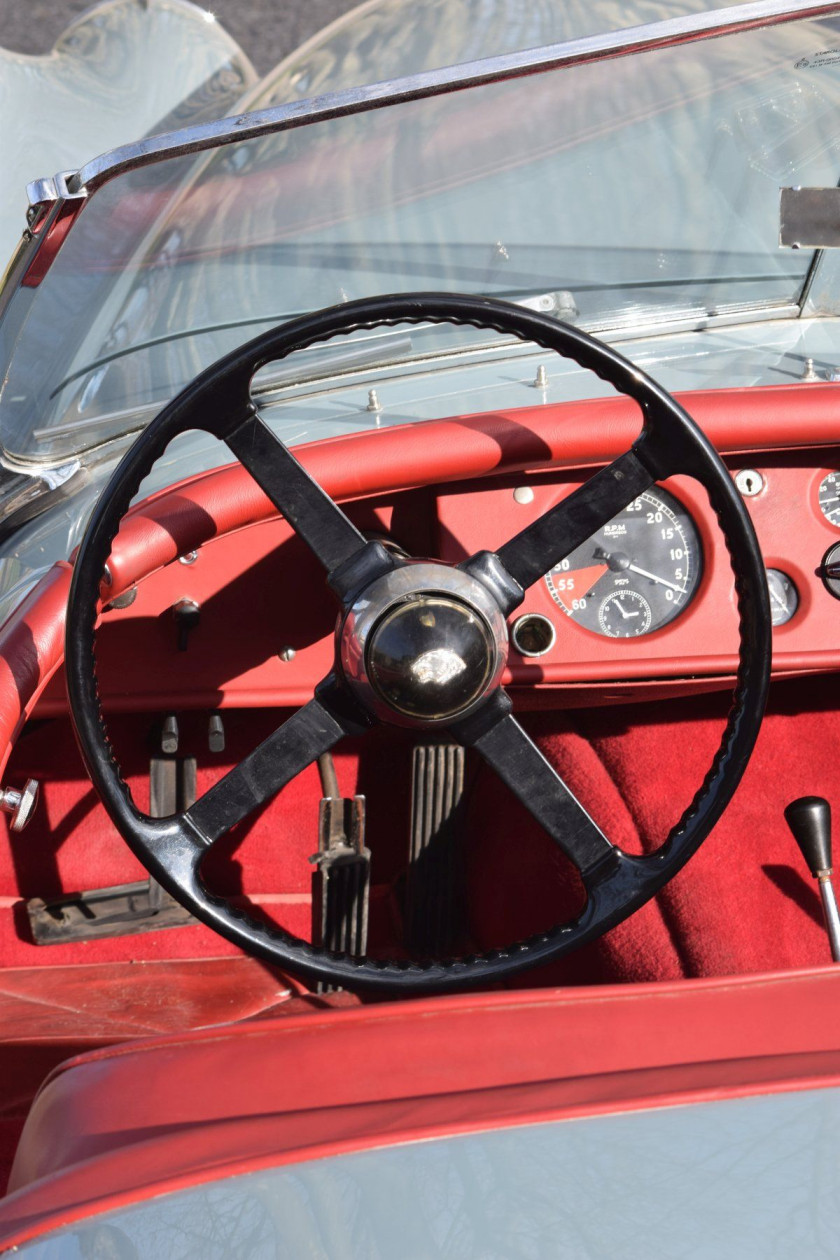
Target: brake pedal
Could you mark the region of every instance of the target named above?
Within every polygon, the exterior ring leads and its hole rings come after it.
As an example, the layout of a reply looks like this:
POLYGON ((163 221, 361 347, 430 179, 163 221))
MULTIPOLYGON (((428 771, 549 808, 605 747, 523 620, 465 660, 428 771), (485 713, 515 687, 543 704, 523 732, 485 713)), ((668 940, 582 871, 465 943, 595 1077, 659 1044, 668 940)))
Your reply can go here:
POLYGON ((405 945, 409 952, 442 958, 455 949, 462 924, 460 825, 464 804, 465 751, 460 744, 417 745, 413 752, 412 779, 411 835, 404 913, 405 945))

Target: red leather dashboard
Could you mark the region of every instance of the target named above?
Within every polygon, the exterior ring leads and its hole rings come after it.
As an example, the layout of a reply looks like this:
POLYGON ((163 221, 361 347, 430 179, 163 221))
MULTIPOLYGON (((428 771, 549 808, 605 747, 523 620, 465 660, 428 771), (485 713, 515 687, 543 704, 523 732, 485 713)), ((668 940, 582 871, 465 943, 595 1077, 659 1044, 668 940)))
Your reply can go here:
MULTIPOLYGON (((111 708, 282 706, 303 703, 331 665, 334 607, 318 567, 246 473, 236 465, 192 480, 138 507, 127 518, 113 547, 111 598, 139 583, 133 604, 103 613, 99 654, 103 698, 111 708), (200 605, 200 623, 179 652, 173 606, 186 597, 200 605), (177 559, 197 550, 193 564, 177 559)), ((494 548, 586 478, 590 469, 628 448, 640 428, 635 403, 619 398, 462 418, 355 435, 302 448, 302 459, 330 493, 347 503, 362 529, 388 534, 414 554, 436 554, 454 561, 476 548, 494 548), (512 489, 527 484, 535 491, 532 503, 519 503, 512 489)), ((801 603, 793 619, 775 632, 774 670, 787 673, 840 667, 840 605, 826 590, 816 570, 840 532, 820 514, 816 496, 821 475, 840 465, 840 394, 836 385, 811 384, 769 389, 696 393, 681 399, 735 469, 748 466, 763 472, 767 488, 749 503, 767 564, 787 572, 798 588, 801 603)), ((550 616, 558 633, 552 651, 534 660, 511 653, 510 676, 525 702, 567 703, 594 688, 599 701, 626 693, 629 686, 651 693, 675 686, 674 680, 726 678, 735 667, 736 621, 727 555, 702 489, 682 477, 667 486, 691 513, 700 535, 706 563, 699 590, 690 605, 670 624, 637 640, 613 640, 594 634, 566 618, 540 583, 529 591, 525 608, 550 616)), ((59 567, 4 629, 0 649, 7 673, 0 683, 0 716, 7 738, 42 689, 38 711, 45 715, 66 709, 61 672, 44 688, 60 661, 60 611, 68 573, 59 567)))

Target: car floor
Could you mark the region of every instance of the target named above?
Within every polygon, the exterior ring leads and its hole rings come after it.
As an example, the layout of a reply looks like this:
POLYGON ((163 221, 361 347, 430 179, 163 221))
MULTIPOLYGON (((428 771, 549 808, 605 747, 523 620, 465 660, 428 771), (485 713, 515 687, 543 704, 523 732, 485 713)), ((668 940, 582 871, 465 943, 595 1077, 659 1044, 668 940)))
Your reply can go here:
MULTIPOLYGON (((33 945, 22 900, 141 879, 145 874, 114 830, 85 779, 68 721, 33 722, 14 751, 9 781, 32 775, 44 784, 43 800, 28 831, 0 839, 0 1074, 0 1182, 34 1090, 52 1065, 82 1050, 159 1032, 250 1019, 332 999, 305 997, 303 987, 250 959, 200 925, 54 946, 33 945)), ((840 801, 840 768, 835 757, 840 729, 840 681, 810 677, 773 684, 769 710, 751 763, 728 811, 687 868, 650 903, 625 923, 579 953, 524 977, 521 986, 675 979, 788 969, 821 964, 829 959, 818 894, 783 820, 783 807, 798 795, 819 794, 840 801)), ((611 840, 633 853, 655 849, 691 801, 712 761, 725 719, 729 698, 716 694, 665 702, 524 715, 522 721, 611 840)), ((466 878, 464 948, 488 948, 522 938, 572 916, 582 897, 575 873, 508 791, 485 768, 471 767, 462 865, 466 878)), ((206 876, 214 889, 252 903, 295 933, 309 936, 312 921, 310 856, 317 847, 318 774, 312 766, 261 814, 221 842, 206 876)), ((409 829, 411 737, 381 732, 338 749, 336 763, 341 792, 367 796, 368 844, 374 854, 370 949, 376 954, 400 953, 401 898, 409 829)), ((224 764, 198 765, 199 793, 273 729, 283 714, 260 711, 225 714, 228 742, 224 764)), ((135 714, 111 720, 114 739, 139 805, 146 806, 151 718, 135 714)), ((184 746, 197 745, 202 722, 197 714, 182 723, 184 746)))

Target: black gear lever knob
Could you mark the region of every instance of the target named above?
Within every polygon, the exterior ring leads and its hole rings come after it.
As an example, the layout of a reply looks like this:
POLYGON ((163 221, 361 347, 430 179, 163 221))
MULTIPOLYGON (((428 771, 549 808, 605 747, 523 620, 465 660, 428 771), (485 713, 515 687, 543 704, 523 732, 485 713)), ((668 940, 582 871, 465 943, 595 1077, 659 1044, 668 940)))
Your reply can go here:
POLYGON ((784 816, 814 879, 832 872, 831 837, 831 809, 828 801, 821 797, 807 796, 792 801, 784 810, 784 816))
POLYGON ((812 874, 818 882, 833 960, 840 963, 840 915, 831 879, 832 871, 831 836, 831 810, 827 800, 813 795, 792 801, 784 810, 786 820, 812 874))

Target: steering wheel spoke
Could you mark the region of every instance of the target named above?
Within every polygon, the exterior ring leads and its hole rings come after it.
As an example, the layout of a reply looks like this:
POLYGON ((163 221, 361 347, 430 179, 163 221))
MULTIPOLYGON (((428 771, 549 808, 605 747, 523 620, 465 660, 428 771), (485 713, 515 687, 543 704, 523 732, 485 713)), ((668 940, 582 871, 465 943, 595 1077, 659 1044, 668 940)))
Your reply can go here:
POLYGON ((605 867, 619 852, 610 842, 511 713, 507 711, 497 721, 483 724, 472 733, 468 724, 456 732, 460 739, 477 751, 578 869, 585 882, 599 878, 605 867))
POLYGON ((263 490, 278 510, 306 543, 330 575, 342 567, 366 546, 366 540, 335 502, 314 480, 285 445, 278 440, 254 410, 239 426, 225 436, 226 444, 263 490))
POLYGON ((285 722, 193 804, 184 815, 184 820, 206 845, 212 844, 239 822, 270 800, 298 774, 324 753, 328 752, 345 735, 356 729, 329 706, 327 694, 314 698, 285 722))
POLYGON ((524 590, 539 580, 551 569, 653 484, 655 478, 632 447, 607 467, 596 473, 579 488, 498 549, 496 554, 508 575, 524 590))

